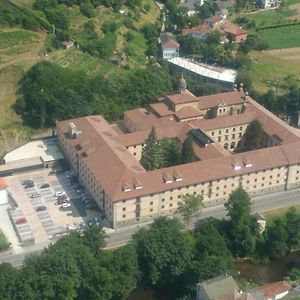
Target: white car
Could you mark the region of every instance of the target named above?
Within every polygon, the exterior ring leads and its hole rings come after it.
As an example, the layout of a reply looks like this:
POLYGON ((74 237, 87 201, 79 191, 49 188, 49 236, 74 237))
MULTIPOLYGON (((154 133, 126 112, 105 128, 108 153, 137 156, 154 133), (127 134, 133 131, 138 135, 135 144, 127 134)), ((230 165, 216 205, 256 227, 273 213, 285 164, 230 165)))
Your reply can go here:
POLYGON ((69 203, 64 203, 59 207, 62 208, 68 208, 72 205, 69 203))
POLYGON ((60 192, 56 192, 52 195, 55 197, 57 197, 65 195, 67 193, 63 192, 59 191, 60 192))

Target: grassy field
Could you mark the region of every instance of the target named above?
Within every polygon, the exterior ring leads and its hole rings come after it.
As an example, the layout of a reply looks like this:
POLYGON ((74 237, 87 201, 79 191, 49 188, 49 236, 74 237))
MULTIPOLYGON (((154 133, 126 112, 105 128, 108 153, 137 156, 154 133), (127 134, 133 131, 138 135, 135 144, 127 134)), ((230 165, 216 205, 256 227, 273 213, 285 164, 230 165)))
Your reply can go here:
POLYGON ((266 41, 267 41, 269 49, 291 48, 300 46, 300 24, 295 24, 297 25, 286 26, 261 30, 259 32, 260 36, 266 41))
MULTIPOLYGON (((268 219, 278 216, 284 215, 288 211, 290 207, 283 207, 285 208, 281 208, 273 210, 266 212, 263 213, 263 216, 267 219, 268 219)), ((300 205, 296 205, 298 206, 295 206, 297 212, 300 212, 300 205)))
MULTIPOLYGON (((250 72, 253 81, 253 85, 256 90, 261 93, 266 93, 272 86, 267 82, 270 82, 278 80, 279 86, 283 86, 286 84, 291 83, 291 80, 300 87, 300 72, 299 68, 300 60, 300 48, 289 48, 291 49, 269 50, 271 51, 253 52, 251 54, 252 64, 250 72)), ((286 91, 279 87, 278 89, 278 93, 282 93, 286 91)))

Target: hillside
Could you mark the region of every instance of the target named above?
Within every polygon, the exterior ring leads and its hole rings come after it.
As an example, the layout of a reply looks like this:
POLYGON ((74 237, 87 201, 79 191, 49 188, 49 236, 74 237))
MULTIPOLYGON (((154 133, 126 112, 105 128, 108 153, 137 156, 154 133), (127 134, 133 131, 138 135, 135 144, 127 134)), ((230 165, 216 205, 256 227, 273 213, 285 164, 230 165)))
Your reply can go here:
MULTIPOLYGON (((108 6, 100 5, 92 7, 93 15, 88 17, 82 6, 74 5, 66 6, 58 3, 57 11, 64 12, 68 21, 68 28, 59 28, 63 25, 56 24, 55 37, 52 33, 51 25, 56 22, 61 22, 52 16, 47 9, 37 9, 34 1, 28 0, 15 0, 11 2, 7 1, 0 3, 0 104, 2 108, 0 112, 0 156, 17 145, 25 142, 31 134, 38 133, 22 125, 22 120, 14 111, 13 107, 20 94, 20 81, 29 69, 38 62, 44 60, 57 64, 62 67, 85 72, 88 75, 102 74, 106 75, 123 72, 123 70, 145 66, 148 62, 147 58, 148 44, 142 32, 143 26, 147 23, 154 24, 159 22, 160 11, 152 0, 136 1, 138 5, 133 7, 123 6, 118 9, 108 6), (65 51, 61 46, 61 41, 67 39, 73 39, 79 46, 65 51)), ((45 3, 48 1, 35 1, 45 3)))

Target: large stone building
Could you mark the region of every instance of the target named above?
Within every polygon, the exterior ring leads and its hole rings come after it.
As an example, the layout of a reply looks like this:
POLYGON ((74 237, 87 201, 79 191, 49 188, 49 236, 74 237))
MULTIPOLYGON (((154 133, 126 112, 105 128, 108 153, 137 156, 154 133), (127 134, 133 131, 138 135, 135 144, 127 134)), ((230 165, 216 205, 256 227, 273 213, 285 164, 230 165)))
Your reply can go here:
POLYGON ((300 135, 298 130, 289 126, 252 99, 243 89, 207 96, 197 97, 187 90, 185 80, 181 78, 178 91, 167 95, 157 102, 150 105, 149 109, 136 109, 125 112, 123 126, 108 124, 102 116, 90 116, 57 122, 57 134, 61 148, 79 179, 86 187, 114 228, 131 224, 150 220, 158 216, 174 214, 182 196, 186 194, 201 195, 206 206, 224 202, 232 191, 241 186, 252 196, 296 188, 300 186, 300 135), (176 139, 181 144, 189 133, 192 137, 194 149, 199 161, 151 171, 146 171, 139 162, 143 147, 153 126, 159 139, 167 137, 176 139), (247 152, 243 150, 243 136, 249 123, 255 119, 260 121, 263 126, 264 134, 260 149, 247 152))

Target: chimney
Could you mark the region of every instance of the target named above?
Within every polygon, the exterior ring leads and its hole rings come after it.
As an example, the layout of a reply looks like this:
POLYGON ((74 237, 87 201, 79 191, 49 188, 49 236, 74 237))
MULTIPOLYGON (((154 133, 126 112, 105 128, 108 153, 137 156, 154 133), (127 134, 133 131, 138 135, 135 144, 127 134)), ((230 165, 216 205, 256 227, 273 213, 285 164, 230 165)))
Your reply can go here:
POLYGON ((69 135, 72 139, 73 138, 76 132, 76 127, 74 123, 72 122, 71 121, 68 125, 69 135))
POLYGON ((241 92, 245 91, 243 89, 243 83, 240 83, 239 86, 239 91, 241 92))

